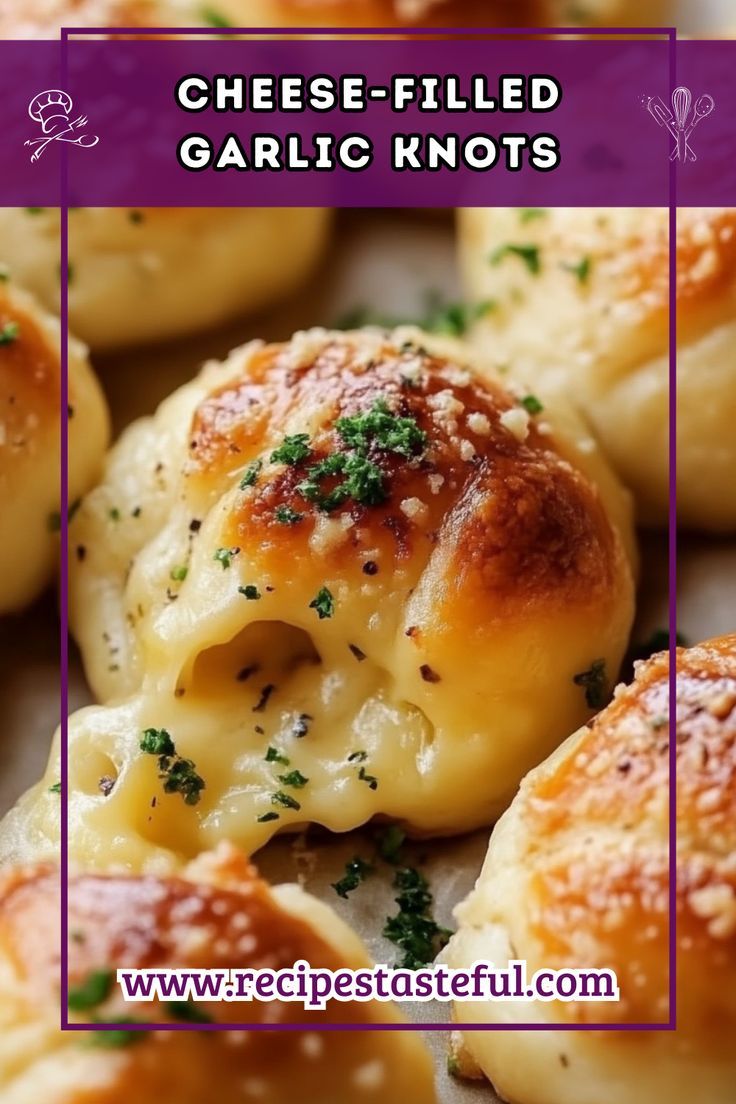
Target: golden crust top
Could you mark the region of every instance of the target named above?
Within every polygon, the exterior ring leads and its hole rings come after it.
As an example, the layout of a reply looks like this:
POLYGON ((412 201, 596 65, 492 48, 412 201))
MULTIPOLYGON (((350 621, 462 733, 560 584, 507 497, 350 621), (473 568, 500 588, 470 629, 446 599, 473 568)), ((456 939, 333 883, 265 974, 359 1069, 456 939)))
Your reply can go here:
MULTIPOLYGON (((581 966, 581 962, 615 967, 624 999, 616 1015, 628 1021, 668 1018, 667 946, 669 923, 668 800, 669 769, 668 708, 669 657, 664 652, 638 665, 635 679, 570 747, 570 752, 553 757, 551 769, 539 769, 522 792, 523 829, 527 859, 532 865, 530 932, 545 963, 581 966)), ((678 1023, 683 1029, 721 1036, 732 1029, 736 1008, 733 996, 736 967, 736 636, 725 636, 690 649, 677 649, 677 809, 676 904, 680 999, 678 1023), (720 977, 718 992, 708 990, 707 977, 720 977)))
MULTIPOLYGON (((314 466, 345 450, 338 420, 363 415, 381 404, 397 419, 409 419, 424 437, 427 447, 398 452, 371 446, 368 459, 381 471, 386 499, 368 506, 350 498, 328 514, 347 536, 327 554, 337 572, 356 582, 369 553, 387 568, 400 563, 417 575, 438 549, 446 551, 438 600, 457 603, 453 620, 478 619, 478 602, 492 605, 494 618, 539 600, 561 605, 609 591, 615 558, 613 533, 593 487, 554 451, 554 444, 519 402, 499 386, 410 341, 402 346, 387 336, 325 335, 317 331, 280 346, 265 346, 254 355, 243 378, 208 396, 194 412, 187 479, 207 486, 280 445, 285 425, 309 429, 309 455, 295 464, 265 467, 251 493, 244 494, 231 518, 229 540, 266 561, 272 574, 292 571, 296 563, 312 561, 315 530, 321 515, 300 490, 314 466), (278 521, 284 508, 301 518, 292 525, 278 521)), ((343 479, 339 475, 321 482, 321 492, 328 495, 343 479)))

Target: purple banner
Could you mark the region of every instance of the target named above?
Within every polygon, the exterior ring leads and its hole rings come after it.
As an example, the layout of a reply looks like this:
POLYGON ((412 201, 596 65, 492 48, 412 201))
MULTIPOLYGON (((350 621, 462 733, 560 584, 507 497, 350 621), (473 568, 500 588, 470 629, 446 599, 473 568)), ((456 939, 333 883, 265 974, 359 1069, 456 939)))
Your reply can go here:
POLYGON ((80 39, 63 44, 0 42, 0 91, 6 138, 0 205, 57 205, 64 163, 69 205, 172 206, 277 206, 668 205, 671 165, 677 165, 677 202, 682 205, 733 205, 736 201, 734 131, 736 43, 651 40, 520 41, 114 40, 80 39))

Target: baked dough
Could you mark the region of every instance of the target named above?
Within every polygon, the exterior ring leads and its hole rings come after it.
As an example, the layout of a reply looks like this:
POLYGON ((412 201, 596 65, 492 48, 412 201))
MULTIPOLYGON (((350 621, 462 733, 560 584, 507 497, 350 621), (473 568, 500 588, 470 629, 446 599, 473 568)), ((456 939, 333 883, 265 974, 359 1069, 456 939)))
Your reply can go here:
MULTIPOLYGON (((528 970, 609 967, 618 973, 621 1003, 457 1003, 454 1014, 461 1023, 662 1023, 668 1020, 668 656, 664 652, 639 665, 632 686, 619 688, 613 703, 524 780, 519 794, 494 831, 485 863, 474 892, 455 910, 460 927, 443 954, 458 969, 483 958, 503 967, 510 958, 528 960, 528 970)), ((731 1104, 736 1070, 733 1044, 736 1013, 736 636, 726 636, 677 653, 677 1033, 497 1032, 466 1031, 460 1042, 460 1064, 469 1060, 487 1074, 503 1098, 516 1104, 646 1104, 656 1100, 677 1104, 731 1104)))
MULTIPOLYGON (((32 600, 49 581, 57 556, 60 500, 61 394, 59 323, 39 308, 32 298, 18 288, 7 268, 0 272, 0 539, 0 614, 18 610, 32 600)), ((77 341, 69 339, 69 490, 72 503, 99 477, 104 451, 108 442, 108 416, 104 399, 88 362, 86 349, 77 341)))
MULTIPOLYGON (((507 805, 521 777, 591 712, 617 671, 633 615, 632 536, 628 500, 576 419, 546 398, 543 412, 532 414, 500 382, 476 377, 461 346, 406 328, 394 333, 305 331, 283 345, 250 344, 204 372, 162 404, 156 415, 131 425, 111 454, 103 483, 83 502, 71 525, 70 609, 91 684, 109 706, 84 709, 70 721, 70 831, 83 864, 164 867, 229 837, 251 852, 276 832, 313 822, 343 832, 382 814, 403 821, 416 833, 451 834, 489 823, 507 805), (141 751, 142 733, 148 728, 169 733, 179 756, 193 761, 205 785, 194 806, 164 790, 156 756, 141 751), (326 456, 352 465, 318 484, 325 497, 354 477, 351 493, 328 513, 296 488, 326 456), (275 450, 299 444, 311 454, 290 465, 275 450), (99 790, 103 776, 115 780, 109 793, 99 790)), ((46 777, 5 826, 4 852, 22 856, 31 839, 55 839, 57 802, 49 790, 59 776, 55 750, 46 777)))
MULTIPOLYGON (((460 255, 466 289, 473 298, 493 300, 498 305, 477 324, 474 340, 494 361, 508 361, 533 383, 551 375, 562 378, 594 429, 616 470, 635 494, 642 522, 660 524, 668 517, 668 217, 662 209, 528 209, 496 208, 459 211, 460 255)), ((677 223, 678 400, 677 503, 679 519, 684 525, 718 532, 736 529, 736 247, 736 210, 732 209, 679 209, 677 223)))
MULTIPOLYGON (((79 208, 69 212, 69 254, 73 277, 69 286, 70 327, 94 349, 107 350, 143 342, 173 338, 215 326, 241 314, 258 310, 295 289, 314 268, 327 238, 331 212, 317 208, 144 208, 137 210, 113 208, 79 208)), ((57 209, 0 208, 0 258, 8 264, 19 280, 35 292, 49 309, 59 310, 59 217, 57 209)))
MULTIPOLYGON (((181 1104, 242 1104, 251 1100, 271 1104, 291 1104, 297 1092, 300 1104, 330 1104, 415 1101, 430 1104, 435 1100, 430 1059, 418 1034, 398 1031, 319 1032, 323 1023, 396 1024, 401 1019, 391 1004, 333 1002, 323 1011, 306 1012, 300 1004, 275 1002, 198 1003, 188 1009, 216 1021, 303 1025, 303 1030, 283 1032, 153 1032, 137 1034, 125 1045, 101 1045, 109 1036, 59 1032, 59 877, 52 867, 37 864, 0 874, 0 1095, 5 1104, 156 1104, 165 1099, 181 1104)), ((352 931, 329 908, 294 885, 267 886, 234 848, 223 845, 214 853, 203 855, 184 872, 169 879, 76 874, 69 886, 70 986, 77 991, 93 976, 121 968, 287 968, 299 959, 330 970, 371 966, 364 949, 352 931)), ((112 995, 70 1016, 78 1022, 113 1021, 130 1016, 148 1022, 181 1023, 181 1018, 165 1003, 125 1004, 112 983, 112 995)))
POLYGON ((188 26, 213 25, 218 19, 234 26, 296 27, 505 26, 564 26, 572 24, 639 25, 654 18, 662 10, 659 0, 585 0, 585 4, 573 5, 567 0, 215 0, 204 6, 197 0, 26 0, 21 13, 15 0, 0 0, 0 38, 56 37, 61 26, 91 27, 188 26))

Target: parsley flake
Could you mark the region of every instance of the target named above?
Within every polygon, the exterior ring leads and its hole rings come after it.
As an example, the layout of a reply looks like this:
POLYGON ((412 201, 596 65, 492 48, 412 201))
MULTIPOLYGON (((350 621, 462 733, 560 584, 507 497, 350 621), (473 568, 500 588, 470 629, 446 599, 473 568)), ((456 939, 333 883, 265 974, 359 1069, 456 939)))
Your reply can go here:
POLYGON ((256 459, 248 465, 240 481, 239 486, 241 490, 254 486, 262 467, 262 460, 256 459))
POLYGON ((213 559, 221 564, 224 570, 230 568, 233 559, 241 550, 237 547, 228 549, 228 548, 219 547, 214 554, 213 559))
POLYGON ((539 414, 544 410, 544 407, 540 400, 533 394, 527 394, 520 399, 519 401, 522 407, 532 416, 539 414))
POLYGON ((584 256, 579 262, 562 262, 560 267, 576 276, 578 281, 582 286, 586 283, 590 274, 592 262, 590 256, 584 256))
POLYGON ((91 971, 87 976, 78 986, 68 988, 68 1008, 73 1011, 86 1011, 99 1005, 105 1001, 111 992, 114 980, 113 970, 105 969, 91 971))
POLYGON ((281 505, 276 508, 274 515, 277 521, 282 524, 289 525, 295 524, 302 520, 304 515, 294 510, 287 505, 281 505))
POLYGON ((164 729, 159 730, 151 728, 144 731, 139 746, 143 752, 158 756, 159 777, 163 782, 164 793, 179 793, 187 805, 196 805, 199 801, 206 783, 196 771, 194 762, 179 755, 176 750, 175 745, 168 731, 164 729))
POLYGON ((404 968, 415 969, 430 963, 449 939, 451 932, 436 923, 431 914, 433 898, 426 880, 420 872, 412 867, 398 869, 394 878, 394 887, 400 891, 395 899, 399 907, 398 915, 388 918, 382 933, 404 952, 399 965, 404 968))
POLYGON ((174 581, 183 581, 186 579, 188 572, 188 567, 185 565, 177 565, 170 570, 170 578, 174 581))
POLYGON ((334 600, 332 594, 326 587, 322 587, 309 605, 309 609, 315 609, 320 620, 333 617, 334 612, 334 600))
POLYGON ((276 762, 286 766, 290 764, 289 758, 283 754, 277 747, 269 746, 264 757, 265 761, 270 762, 276 762))
POLYGON ((290 795, 279 790, 271 794, 271 803, 275 805, 279 805, 285 808, 297 810, 300 810, 301 806, 299 802, 290 795))
POLYGON ((331 883, 331 886, 340 897, 347 899, 349 893, 356 889, 368 874, 372 873, 374 868, 359 856, 356 856, 345 864, 345 874, 335 883, 331 883))
POLYGON ((238 587, 238 592, 244 596, 248 600, 257 600, 261 598, 261 594, 256 585, 249 584, 247 585, 238 587))
POLYGON ((532 275, 540 274, 541 266, 538 246, 530 243, 523 243, 519 244, 507 243, 496 248, 489 256, 490 265, 499 265, 507 256, 516 256, 523 262, 532 275))
POLYGON ((302 774, 298 769, 294 769, 286 774, 278 776, 278 780, 287 786, 298 789, 302 788, 308 783, 309 779, 302 774))
POLYGON ((606 663, 605 659, 598 659, 592 663, 590 668, 573 676, 574 684, 584 689, 586 703, 590 709, 601 709, 605 703, 607 688, 606 663))
POLYGON ((309 434, 302 433, 285 437, 281 445, 272 452, 270 457, 271 463, 281 463, 291 466, 299 464, 311 455, 311 449, 309 445, 309 434))
POLYGON ((20 332, 20 327, 18 321, 7 321, 0 330, 0 346, 10 345, 18 339, 20 332))

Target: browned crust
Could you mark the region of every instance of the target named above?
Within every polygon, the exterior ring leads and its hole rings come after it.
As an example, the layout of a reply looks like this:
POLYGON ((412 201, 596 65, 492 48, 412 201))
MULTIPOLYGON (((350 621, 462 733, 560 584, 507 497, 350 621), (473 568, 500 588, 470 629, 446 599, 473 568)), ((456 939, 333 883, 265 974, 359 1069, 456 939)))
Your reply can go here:
POLYGON ((21 453, 27 454, 33 451, 49 431, 58 429, 60 422, 60 363, 58 351, 51 346, 48 335, 28 307, 11 295, 6 284, 0 283, 0 333, 8 324, 18 327, 17 338, 0 346, 0 418, 3 428, 3 440, 0 444, 0 452, 21 453))
POLYGON ((383 453, 371 457, 384 473, 389 495, 384 503, 365 507, 350 500, 330 515, 337 520, 349 514, 351 537, 330 553, 331 567, 349 580, 357 579, 369 550, 378 551, 385 562, 408 565, 419 573, 436 549, 443 550, 447 600, 454 604, 453 621, 476 623, 480 610, 495 618, 538 601, 557 606, 571 601, 586 604, 611 591, 617 555, 615 538, 596 491, 555 452, 553 437, 541 433, 532 417, 524 440, 501 421, 510 411, 524 412, 504 389, 416 345, 399 348, 386 336, 368 360, 360 334, 329 337, 302 362, 295 362, 292 346, 267 346, 256 353, 243 378, 208 396, 195 411, 190 439, 189 479, 206 483, 269 452, 283 438, 278 428, 297 420, 312 429, 310 458, 296 466, 264 468, 253 493, 243 496, 231 518, 229 538, 235 547, 247 542, 251 554, 267 556, 270 573, 292 572, 314 557, 309 544, 319 514, 295 489, 315 461, 341 448, 334 419, 369 410, 381 398, 396 415, 412 417, 430 442, 422 458, 383 453), (285 525, 276 521, 275 510, 284 505, 305 516, 297 525, 285 525), (419 504, 417 515, 407 514, 406 502, 419 504))
MULTIPOLYGON (((624 1001, 610 1010, 613 1017, 629 1021, 667 1019, 669 876, 667 847, 669 760, 668 725, 668 656, 664 652, 638 665, 635 680, 598 716, 576 749, 525 793, 525 833, 535 871, 531 883, 535 902, 532 929, 545 964, 580 965, 581 932, 596 961, 585 964, 613 966, 617 970, 624 1001)), ((725 636, 677 653, 677 930, 680 1026, 718 1042, 732 1032, 736 1017, 736 648, 736 636, 725 636)), ((570 1015, 587 1016, 578 1006, 570 1015)))

